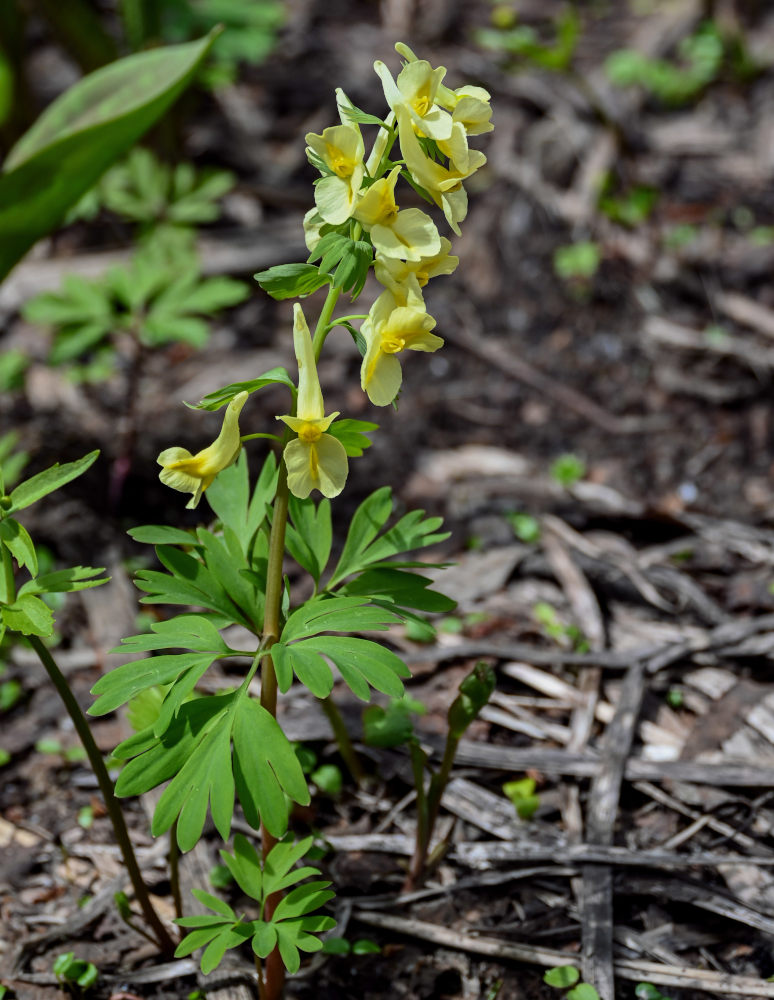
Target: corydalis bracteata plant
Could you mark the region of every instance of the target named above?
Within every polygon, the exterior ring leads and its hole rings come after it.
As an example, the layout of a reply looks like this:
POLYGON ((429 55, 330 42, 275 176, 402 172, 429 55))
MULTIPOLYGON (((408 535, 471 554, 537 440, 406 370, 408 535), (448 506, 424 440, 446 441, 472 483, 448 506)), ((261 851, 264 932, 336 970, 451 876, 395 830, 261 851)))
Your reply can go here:
POLYGON ((372 689, 399 698, 409 671, 393 651, 363 635, 425 612, 448 611, 454 606, 405 560, 405 553, 441 541, 440 520, 415 510, 388 526, 393 507, 389 486, 378 488, 355 512, 338 562, 329 566, 332 542, 331 499, 345 488, 349 460, 362 454, 376 425, 326 412, 317 366, 327 335, 338 325, 349 331, 361 355, 361 387, 376 406, 392 404, 401 388, 404 351, 434 352, 442 346, 422 292, 430 279, 453 272, 459 262, 429 213, 397 204, 409 184, 439 210, 456 235, 468 209, 464 183, 486 160, 467 140, 491 129, 488 93, 471 85, 452 90, 443 83, 445 73, 398 44, 406 61, 396 80, 382 62, 375 63, 388 107, 383 119, 355 107, 341 90, 335 92, 340 123, 306 136, 308 158, 321 174, 315 185, 315 205, 303 220, 309 260, 270 268, 255 278, 276 299, 304 297, 324 288, 327 292, 312 335, 300 305, 294 304, 293 339, 298 375, 294 380, 283 367, 214 391, 198 405, 207 411, 226 406, 222 429, 213 443, 194 455, 176 446, 159 455, 162 482, 191 496, 191 508, 206 494, 217 520, 193 530, 162 526, 133 529, 134 538, 155 545, 163 570, 142 570, 136 579, 145 603, 183 606, 188 610, 153 625, 151 633, 126 638, 120 650, 144 657, 116 668, 97 683, 92 714, 104 714, 131 700, 138 731, 114 751, 126 764, 116 785, 119 795, 137 795, 166 782, 151 823, 154 835, 171 829, 181 850, 190 850, 201 836, 208 809, 222 839, 229 839, 236 799, 249 826, 263 834, 261 855, 242 834, 223 858, 241 889, 256 902, 256 915, 249 920, 201 889, 195 895, 211 912, 182 919, 189 932, 177 952, 183 956, 203 945, 202 969, 214 969, 227 949, 251 940, 264 999, 282 995, 284 970, 297 971, 302 951, 316 951, 334 919, 318 912, 334 895, 313 867, 293 868, 309 848, 309 839, 294 842, 288 830, 288 805, 310 801, 300 762, 276 718, 277 697, 297 681, 325 700, 335 685, 331 663, 355 695, 367 702, 372 689), (276 418, 285 426, 242 435, 238 421, 251 393, 276 383, 290 390, 290 411, 276 418), (214 664, 223 659, 245 663, 241 684, 203 695, 196 688, 214 664), (371 269, 383 289, 366 314, 332 315, 343 292, 357 301, 371 269), (281 459, 269 454, 251 490, 242 442, 266 437, 275 439, 281 459), (292 557, 313 580, 313 596, 296 607, 282 573, 285 556, 292 557), (234 648, 221 632, 235 623, 254 638, 234 648), (367 159, 362 127, 377 130, 367 159), (260 671, 260 700, 250 685, 260 671))

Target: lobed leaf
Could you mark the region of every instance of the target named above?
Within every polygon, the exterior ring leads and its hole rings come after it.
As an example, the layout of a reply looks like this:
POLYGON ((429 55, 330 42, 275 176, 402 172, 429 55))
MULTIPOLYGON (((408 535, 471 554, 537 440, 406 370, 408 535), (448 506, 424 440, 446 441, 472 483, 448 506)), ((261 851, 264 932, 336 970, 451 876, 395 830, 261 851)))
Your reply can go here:
POLYGON ((81 475, 90 467, 99 455, 99 451, 95 450, 78 460, 62 465, 58 463, 18 485, 10 494, 11 505, 6 513, 10 514, 23 509, 81 475))

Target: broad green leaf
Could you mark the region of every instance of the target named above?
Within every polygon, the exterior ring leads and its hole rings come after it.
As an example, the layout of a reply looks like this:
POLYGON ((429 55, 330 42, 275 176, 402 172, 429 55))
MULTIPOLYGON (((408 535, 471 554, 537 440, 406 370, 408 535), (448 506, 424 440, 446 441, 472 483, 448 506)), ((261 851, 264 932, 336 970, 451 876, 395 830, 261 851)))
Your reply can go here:
POLYGON ((353 516, 342 553, 327 586, 331 588, 339 581, 367 564, 362 562, 362 554, 384 525, 392 512, 391 491, 389 487, 381 487, 360 504, 353 516))
POLYGON ((205 671, 216 658, 216 654, 211 652, 197 653, 172 654, 150 657, 120 665, 101 677, 94 686, 91 693, 99 697, 88 711, 90 715, 99 716, 111 712, 147 688, 157 685, 164 685, 173 683, 185 672, 191 669, 205 671))
POLYGON ((195 898, 203 905, 211 909, 216 913, 229 920, 234 921, 237 919, 235 911, 224 901, 217 897, 199 888, 193 888, 191 891, 195 898))
POLYGON ((252 942, 253 950, 258 957, 262 959, 266 959, 276 945, 277 941, 277 929, 273 924, 262 921, 256 921, 257 929, 253 937, 252 942))
MULTIPOLYGON (((293 878, 292 882, 284 882, 288 875, 292 873, 293 867, 311 849, 313 842, 313 837, 307 837, 294 842, 281 841, 274 845, 264 863, 264 892, 269 895, 305 876, 299 875, 293 878)), ((315 875, 320 873, 313 868, 315 875)))
MULTIPOLYGON (((232 922, 213 918, 213 922, 205 926, 200 927, 193 925, 197 928, 186 935, 177 947, 174 953, 175 958, 185 957, 208 943, 221 932, 222 928, 232 922)), ((176 921, 182 926, 189 926, 182 921, 190 918, 182 918, 176 921)))
POLYGON ((202 40, 131 55, 88 75, 53 102, 11 150, 0 176, 0 281, 39 238, 59 224, 69 207, 88 191, 112 162, 120 158, 169 107, 193 77, 215 39, 214 32, 202 40))
POLYGON ((290 918, 304 916, 319 908, 335 896, 334 892, 327 888, 331 883, 327 881, 317 881, 298 886, 293 889, 280 900, 273 916, 273 922, 278 922, 290 918))
POLYGON ((437 591, 428 588, 433 581, 424 576, 403 570, 386 567, 366 570, 345 586, 342 591, 348 595, 359 596, 383 597, 400 607, 405 607, 430 612, 448 613, 456 608, 456 602, 437 591))
POLYGON ((260 857, 244 835, 236 834, 234 838, 234 851, 233 855, 224 850, 220 851, 221 858, 244 893, 258 902, 263 902, 264 898, 262 875, 262 866, 260 857))
POLYGON ((284 367, 276 367, 255 379, 243 382, 233 383, 212 392, 205 396, 195 408, 214 411, 226 404, 236 395, 243 391, 253 392, 261 389, 269 385, 277 384, 284 385, 295 392, 295 384, 291 379, 284 367))
POLYGON ((211 507, 224 526, 231 529, 237 538, 243 554, 248 555, 256 532, 265 520, 267 507, 274 499, 278 474, 277 464, 274 454, 270 452, 262 467, 251 497, 249 490, 248 463, 244 448, 236 463, 221 472, 205 494, 211 507))
POLYGON ((282 655, 285 668, 290 665, 300 680, 313 674, 314 684, 322 684, 322 675, 313 658, 314 654, 325 656, 336 664, 344 680, 356 696, 365 702, 370 700, 370 686, 393 697, 402 697, 404 690, 401 677, 410 677, 410 671, 395 653, 373 641, 349 636, 318 636, 283 647, 282 655))
POLYGON ((248 822, 257 830, 262 819, 271 834, 279 838, 285 833, 287 825, 287 809, 285 794, 303 806, 310 801, 309 791, 300 764, 292 746, 275 719, 258 703, 250 698, 244 698, 239 703, 233 730, 234 758, 234 774, 238 796, 248 822))
POLYGON ((8 517, 0 521, 0 544, 4 544, 16 561, 19 567, 26 567, 34 578, 38 571, 38 562, 35 548, 31 538, 23 525, 12 518, 8 517))
POLYGON ((129 529, 128 533, 135 541, 155 545, 181 545, 190 546, 196 544, 196 540, 192 532, 165 525, 150 525, 129 529))
POLYGON ((201 959, 201 969, 203 974, 207 975, 217 967, 225 954, 226 950, 238 947, 252 936, 252 923, 239 923, 221 931, 210 943, 205 950, 201 959))
POLYGON ((8 510, 9 514, 25 508, 79 476, 89 468, 99 455, 100 451, 96 450, 76 461, 62 465, 57 464, 18 485, 10 494, 11 506, 8 510))
POLYGON ((331 597, 321 596, 310 600, 298 608, 288 617, 280 638, 283 643, 324 632, 344 632, 384 630, 399 619, 390 611, 370 604, 367 597, 331 597))
MULTIPOLYGON (((201 837, 209 804, 214 824, 223 840, 228 839, 234 807, 234 779, 231 762, 231 730, 233 722, 231 699, 221 698, 225 708, 196 733, 193 744, 182 766, 172 779, 160 798, 155 810, 151 829, 154 836, 165 833, 177 818, 177 842, 182 851, 190 850, 201 837)), ((181 706, 177 717, 185 724, 200 703, 210 699, 198 699, 181 706)), ((166 731, 173 732, 178 721, 166 731)))
POLYGON ((169 620, 152 623, 150 632, 128 637, 121 640, 121 644, 109 652, 123 654, 129 651, 135 652, 172 648, 188 649, 203 652, 226 653, 230 650, 217 629, 210 620, 202 616, 180 614, 169 620))
POLYGON ((77 566, 41 575, 25 583, 19 590, 20 595, 27 593, 35 594, 72 592, 99 586, 108 582, 110 578, 106 577, 93 579, 105 571, 103 567, 96 568, 92 567, 77 566))
POLYGON ((51 610, 39 598, 29 594, 18 596, 14 603, 5 605, 0 608, 0 617, 4 626, 10 630, 26 635, 34 635, 42 637, 47 637, 53 634, 54 619, 51 610))
POLYGON ((573 966, 567 965, 554 967, 545 972, 543 978, 545 983, 550 986, 560 988, 565 988, 573 986, 577 983, 580 978, 579 970, 573 966))
POLYGON ((253 276, 261 287, 265 291, 273 298, 278 300, 305 297, 331 281, 330 274, 321 273, 319 269, 307 263, 276 265, 264 271, 258 273, 253 276))
POLYGON ((263 616, 263 594, 258 594, 248 578, 239 571, 251 568, 243 556, 239 562, 235 557, 242 553, 231 553, 224 540, 203 529, 199 529, 198 535, 202 548, 202 554, 209 572, 226 594, 243 613, 241 620, 256 632, 261 632, 263 616))
POLYGON ((318 698, 326 698, 331 692, 334 685, 333 673, 324 658, 314 649, 307 649, 304 642, 287 645, 278 641, 272 648, 272 657, 277 677, 279 690, 285 694, 292 684, 293 675, 318 698))
POLYGON ((286 533, 286 545, 290 553, 302 567, 308 571, 317 585, 327 564, 332 543, 331 506, 329 500, 324 498, 317 504, 310 498, 302 501, 291 495, 289 503, 289 511, 291 522, 286 533))

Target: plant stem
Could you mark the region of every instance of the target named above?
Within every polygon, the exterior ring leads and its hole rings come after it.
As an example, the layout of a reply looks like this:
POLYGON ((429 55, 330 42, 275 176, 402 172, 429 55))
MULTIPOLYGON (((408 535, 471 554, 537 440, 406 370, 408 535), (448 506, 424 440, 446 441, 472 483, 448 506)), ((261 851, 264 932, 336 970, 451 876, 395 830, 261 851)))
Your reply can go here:
MULTIPOLYGON (((278 641, 281 630, 280 614, 283 589, 283 566, 289 495, 286 466, 280 454, 279 475, 274 503, 268 555, 263 630, 261 648, 268 651, 278 641)), ((265 959, 263 970, 257 958, 260 1000, 281 1000, 284 992, 285 967, 277 947, 265 959)), ((275 719, 277 707, 277 679, 271 655, 263 657, 261 669, 261 704, 275 719)), ((313 342, 316 361, 320 354, 332 313, 341 292, 339 288, 330 287, 316 326, 313 342)), ((262 823, 262 852, 264 861, 276 843, 276 839, 262 823)), ((264 919, 269 922, 283 894, 279 891, 268 897, 264 909, 264 919)))
POLYGON ((448 783, 457 749, 459 738, 448 732, 443 757, 439 771, 432 776, 426 796, 424 791, 423 774, 426 758, 420 747, 413 742, 410 747, 412 765, 417 793, 417 808, 418 816, 416 845, 410 868, 403 887, 404 892, 413 891, 421 882, 425 874, 429 849, 438 815, 444 790, 448 783))
POLYGON ((114 793, 113 785, 102 757, 83 713, 73 693, 50 652, 39 637, 32 635, 29 640, 66 707, 86 752, 100 788, 126 868, 138 902, 147 922, 154 932, 158 945, 163 952, 170 955, 174 953, 175 945, 152 905, 136 859, 122 811, 114 793))
POLYGON ((329 290, 315 329, 313 340, 313 344, 315 357, 315 361, 319 361, 320 354, 326 337, 328 333, 332 314, 341 292, 340 288, 331 287, 329 290))
POLYGON ((174 905, 176 918, 181 919, 184 915, 182 901, 179 864, 180 852, 177 836, 178 821, 176 817, 169 832, 169 850, 168 859, 170 879, 170 884, 174 905))
POLYGON ((363 784, 365 776, 360 760, 350 738, 340 711, 330 696, 321 699, 321 706, 329 722, 340 753, 352 777, 359 787, 363 784))
MULTIPOLYGON (((274 506, 268 559, 262 648, 270 649, 280 636, 280 612, 283 583, 283 564, 289 493, 285 463, 281 460, 274 506)), ((284 993, 285 966, 276 947, 265 960, 265 978, 260 967, 260 960, 256 959, 259 976, 259 992, 261 1000, 280 1000, 284 993)), ((277 679, 272 659, 270 655, 263 657, 261 668, 261 706, 276 718, 277 698, 277 679)), ((262 823, 262 853, 265 860, 277 840, 262 823)), ((280 891, 266 898, 264 920, 270 920, 282 896, 280 891)))

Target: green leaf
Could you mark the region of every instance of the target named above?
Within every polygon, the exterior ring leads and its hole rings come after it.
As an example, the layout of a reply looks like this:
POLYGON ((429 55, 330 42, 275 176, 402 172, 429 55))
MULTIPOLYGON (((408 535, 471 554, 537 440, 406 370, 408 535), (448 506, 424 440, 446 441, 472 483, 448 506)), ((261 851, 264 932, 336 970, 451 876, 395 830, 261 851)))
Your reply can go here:
POLYGON ((266 270, 256 273, 254 277, 264 291, 277 300, 292 298, 301 298, 307 296, 332 280, 329 274, 323 273, 316 267, 308 263, 293 263, 295 264, 276 265, 266 270))
POLYGON ((335 420, 330 426, 327 432, 339 440, 344 447, 348 457, 360 457, 366 449, 370 447, 372 442, 366 435, 378 429, 378 424, 352 419, 335 420))
MULTIPOLYGON (((282 647, 281 655, 284 668, 291 667, 302 683, 308 683, 314 672, 313 683, 322 684, 320 669, 314 657, 326 656, 336 664, 344 680, 356 696, 364 701, 370 700, 369 685, 386 694, 396 697, 403 696, 403 686, 400 677, 410 677, 410 671, 395 653, 373 641, 349 636, 317 636, 282 647)), ((281 643, 272 648, 274 652, 281 643)))
POLYGON ((317 881, 298 886, 285 895, 278 903, 273 916, 273 923, 285 919, 303 916, 319 908, 335 896, 334 892, 326 887, 330 886, 330 881, 317 881))
POLYGON ((572 987, 577 983, 580 977, 579 970, 573 966, 567 965, 551 968, 544 973, 543 979, 546 984, 553 987, 562 988, 572 987))
POLYGON ((259 390, 269 385, 279 384, 288 387, 295 393, 296 388, 294 383, 284 367, 276 367, 255 379, 243 382, 233 383, 212 392, 205 396, 195 408, 215 411, 230 401, 234 396, 243 391, 252 392, 259 390))
POLYGON ((342 591, 348 595, 359 595, 385 598, 399 607, 415 609, 430 612, 447 613, 454 610, 456 602, 442 593, 428 588, 433 580, 409 571, 386 567, 366 570, 353 580, 347 583, 342 591))
POLYGON ((99 716, 109 713, 147 688, 157 685, 173 684, 185 671, 192 670, 199 671, 203 674, 217 657, 215 653, 189 653, 173 654, 150 657, 120 665, 101 677, 94 686, 91 693, 98 696, 96 702, 87 710, 91 716, 99 716))
MULTIPOLYGON (((346 541, 337 565, 327 583, 327 588, 332 589, 347 577, 371 566, 378 566, 395 555, 434 544, 448 537, 448 533, 437 533, 443 519, 436 517, 424 518, 424 511, 418 510, 408 513, 383 534, 379 534, 392 512, 392 501, 389 487, 381 487, 361 503, 352 519, 346 541)), ((388 562, 385 566, 392 568, 407 564, 388 562)))
POLYGON ((7 512, 9 514, 25 508, 79 476, 89 468, 99 455, 100 451, 96 450, 76 461, 62 465, 56 464, 48 469, 34 476, 17 486, 10 495, 11 505, 7 512))
POLYGON ((92 567, 76 566, 38 576, 34 579, 26 582, 19 590, 20 595, 28 593, 34 594, 74 592, 102 585, 109 581, 109 577, 95 578, 105 571, 103 567, 96 568, 92 567))
POLYGON ((244 698, 239 704, 233 729, 234 759, 234 775, 237 793, 248 823, 257 830, 262 820, 271 834, 280 838, 287 828, 287 809, 285 794, 301 805, 309 804, 310 795, 300 764, 292 746, 273 716, 251 698, 244 698))
POLYGON ((247 940, 252 934, 252 925, 239 923, 231 927, 224 928, 210 943, 205 950, 201 959, 201 970, 204 975, 208 975, 218 966, 226 951, 239 946, 247 940))
POLYGON ((255 923, 257 928, 252 940, 252 944, 253 950, 258 957, 262 959, 267 958, 276 945, 277 941, 277 928, 272 924, 259 921, 255 923))
POLYGON ((280 638, 283 643, 325 632, 342 632, 384 630, 399 619, 390 611, 371 605, 367 597, 328 597, 323 595, 309 600, 294 611, 287 619, 280 638))
POLYGON ((413 724, 411 718, 411 711, 403 699, 397 699, 390 702, 386 709, 381 706, 375 705, 370 706, 363 712, 363 734, 364 742, 371 746, 386 748, 393 748, 407 743, 413 737, 413 724))
POLYGON ((174 527, 163 525, 150 525, 129 529, 127 533, 136 541, 154 545, 177 545, 190 546, 196 544, 196 540, 192 532, 174 527))
POLYGON ((26 635, 35 635, 41 637, 47 637, 53 635, 54 619, 51 610, 38 598, 29 594, 25 594, 18 597, 14 603, 0 607, 0 617, 4 626, 10 630, 26 635))
POLYGON ((254 848, 242 834, 236 834, 234 838, 234 855, 230 854, 225 850, 220 851, 221 858, 231 874, 244 893, 259 902, 263 902, 264 898, 261 860, 254 848))
POLYGON ((33 577, 38 573, 38 563, 35 548, 31 538, 23 525, 12 518, 8 517, 0 521, 0 543, 5 545, 20 567, 26 566, 33 577))
POLYGON ((566 994, 566 1000, 600 1000, 598 991, 591 985, 587 983, 581 983, 566 994))
POLYGON ((214 40, 215 32, 200 41, 133 54, 86 76, 54 101, 10 151, 0 177, 0 281, 38 239, 48 233, 62 220, 68 208, 89 190, 110 164, 122 156, 167 109, 192 79, 214 40))
POLYGON ((331 507, 329 499, 322 498, 317 505, 310 497, 302 501, 291 495, 289 505, 290 520, 286 532, 286 545, 291 555, 312 577, 317 585, 328 561, 332 543, 331 507))
POLYGON ((209 619, 202 616, 181 614, 171 619, 152 623, 150 632, 124 638, 119 646, 112 649, 111 653, 124 654, 128 651, 134 652, 173 648, 196 650, 200 652, 227 653, 231 651, 222 638, 218 630, 209 619))

